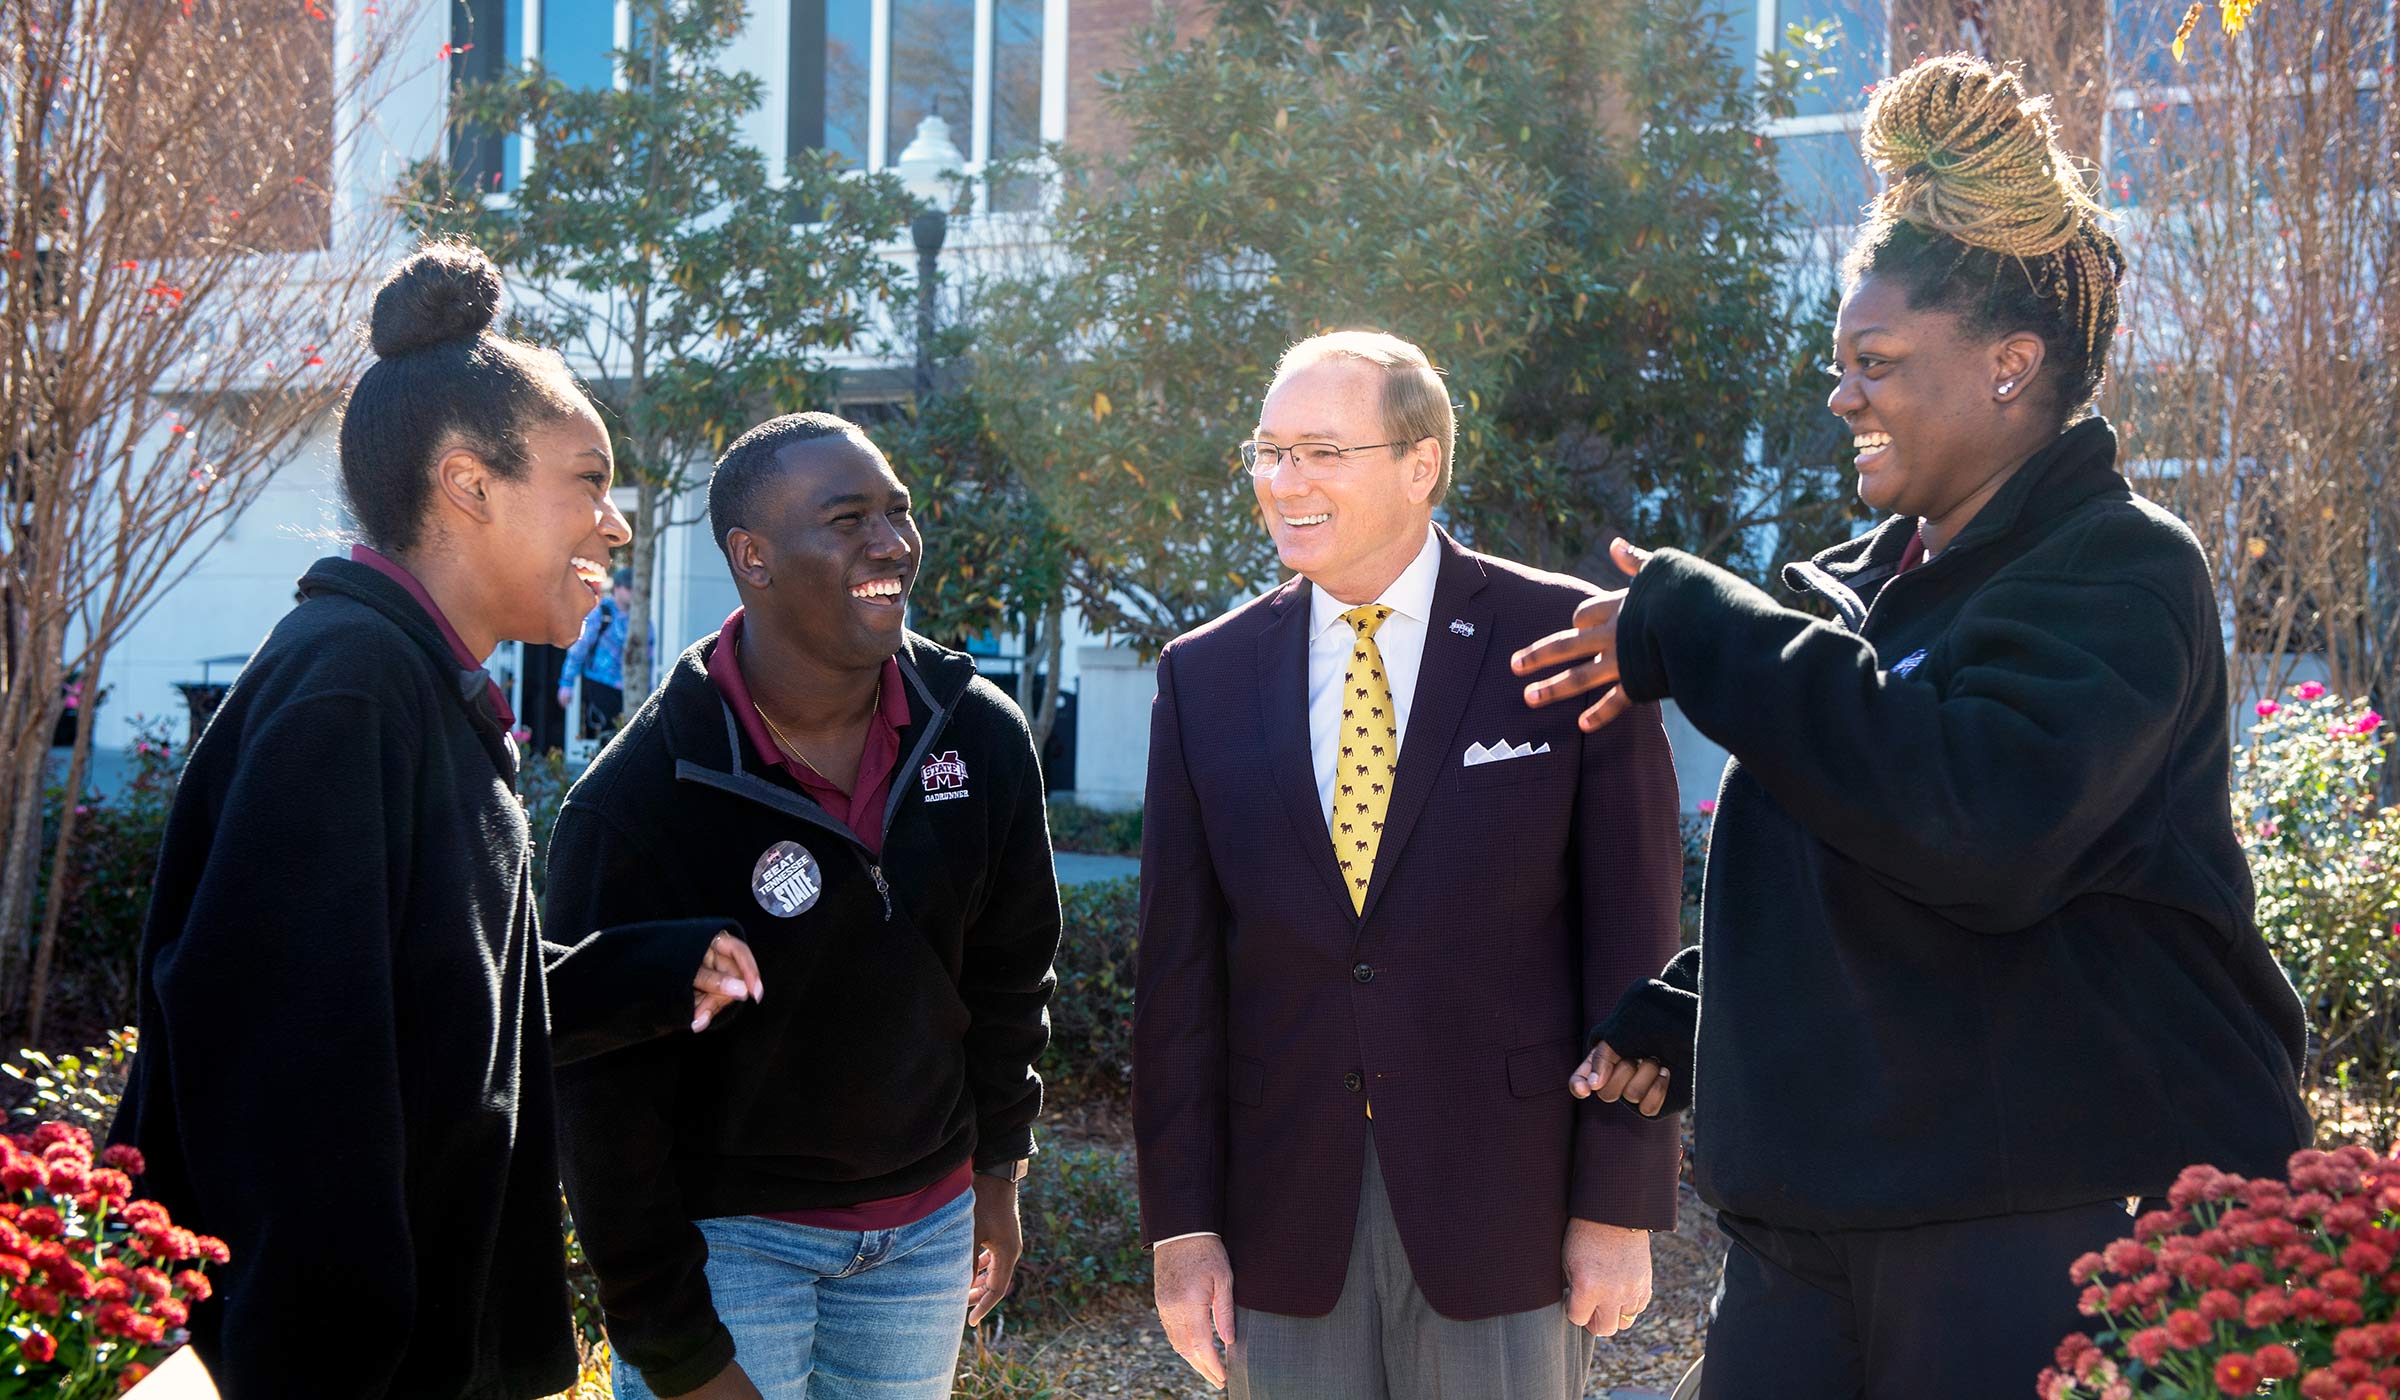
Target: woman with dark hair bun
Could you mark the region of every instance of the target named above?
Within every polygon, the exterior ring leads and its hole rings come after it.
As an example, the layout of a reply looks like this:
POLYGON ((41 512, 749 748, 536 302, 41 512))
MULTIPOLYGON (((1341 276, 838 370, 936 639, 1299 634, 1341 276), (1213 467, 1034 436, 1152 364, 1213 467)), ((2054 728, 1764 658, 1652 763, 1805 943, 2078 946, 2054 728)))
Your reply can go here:
POLYGON ((2302 1006, 2255 928, 2252 887, 2228 811, 2229 686, 2215 591, 2192 531, 2128 488, 2109 425, 2090 411, 2117 325, 2122 256, 2055 140, 2046 101, 2029 99, 2014 72, 1961 56, 1921 63, 1878 87, 1865 117, 1864 151, 1888 182, 1846 263, 1829 406, 1853 433, 1860 498, 1888 517, 1867 535, 1785 568, 1784 582, 1828 615, 1791 610, 1733 575, 1675 550, 1614 549, 1632 584, 1579 606, 1574 626, 1515 657, 1535 705, 1597 690, 1585 728, 1670 695, 1696 727, 1729 750, 1705 879, 1702 940, 1604 1022, 1570 1087, 1598 1113, 1696 1108, 1696 1181, 1731 1242, 1699 1393, 1710 1400, 2017 1400, 2081 1318, 2069 1265, 2133 1229, 2129 1200, 2163 1195, 2188 1163, 2272 1176, 2311 1135, 2297 1089, 2307 1046, 2302 1006))
POLYGON ((630 533, 610 498, 610 438, 557 354, 492 333, 501 279, 480 251, 435 243, 400 263, 377 293, 370 327, 376 361, 354 389, 341 430, 340 473, 364 541, 348 557, 320 560, 300 581, 300 601, 255 652, 191 753, 163 841, 140 964, 141 1049, 112 1136, 145 1154, 143 1188, 193 1228, 224 1238, 232 1254, 191 1321, 193 1343, 228 1397, 534 1397, 562 1391, 574 1378, 554 1143, 551 1062, 689 1028, 758 989, 748 950, 713 920, 574 931, 575 948, 541 945, 509 705, 480 663, 504 639, 567 644, 608 585, 607 557, 630 533))

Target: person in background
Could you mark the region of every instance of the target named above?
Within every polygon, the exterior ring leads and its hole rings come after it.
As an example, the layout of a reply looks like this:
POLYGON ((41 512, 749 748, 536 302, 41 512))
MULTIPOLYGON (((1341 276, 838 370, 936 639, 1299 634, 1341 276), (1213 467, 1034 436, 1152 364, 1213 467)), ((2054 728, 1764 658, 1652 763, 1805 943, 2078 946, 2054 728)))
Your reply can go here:
POLYGON ((559 1214, 552 1061, 578 1055, 692 1028, 760 990, 755 961, 719 920, 649 923, 559 946, 540 942, 509 706, 477 661, 506 638, 558 645, 576 635, 629 528, 609 499, 610 443, 590 402, 556 353, 492 333, 499 273, 472 247, 434 243, 399 264, 375 296, 370 329, 376 358, 352 393, 341 429, 339 470, 364 543, 307 571, 301 597, 245 666, 191 754, 164 833, 139 964, 140 1046, 111 1136, 146 1157, 140 1190, 231 1251, 190 1321, 193 1344, 226 1400, 529 1400, 570 1386, 576 1364, 559 1214))
POLYGON ((580 732, 588 738, 606 733, 622 714, 624 701, 622 669, 633 597, 631 568, 621 567, 614 571, 611 591, 585 621, 577 641, 567 649, 556 699, 562 709, 572 709, 578 677, 582 681, 583 703, 580 732))
POLYGON ((1537 705, 1598 691, 1582 727, 1603 734, 1634 706, 1672 697, 1697 729, 1729 750, 1707 866, 1701 944, 1629 996, 1570 1085, 1577 1094, 1653 1099, 1660 1065, 1696 1103, 1695 1179, 1731 1244, 1698 1392, 1706 1400, 2018 1400, 2082 1318, 2071 1262, 2132 1232, 2128 1199, 2163 1195, 2187 1164, 2276 1177, 2312 1132, 2297 1087, 2307 1043, 2303 1007, 2254 925, 2253 890, 2229 811, 2229 682, 2216 592, 2193 532, 2128 487, 2111 427, 2091 410, 2118 322, 2122 257, 2052 129, 2013 71, 1959 55, 1926 61, 1878 86, 1865 116, 1864 152, 1888 182, 1846 263, 1829 406, 1854 437, 1859 498, 1887 516, 1875 530, 1783 572, 1823 615, 1788 608, 1731 574, 1676 550, 1614 549, 1632 584, 1580 605, 1575 624, 1516 657, 1537 705))

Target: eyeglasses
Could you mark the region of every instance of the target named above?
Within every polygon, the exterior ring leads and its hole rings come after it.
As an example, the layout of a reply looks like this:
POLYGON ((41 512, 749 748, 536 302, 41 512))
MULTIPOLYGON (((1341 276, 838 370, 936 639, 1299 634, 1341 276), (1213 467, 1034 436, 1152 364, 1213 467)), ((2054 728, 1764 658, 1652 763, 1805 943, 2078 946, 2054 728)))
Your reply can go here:
POLYGON ((1287 454, 1294 458, 1303 479, 1324 480, 1341 476, 1352 454, 1411 446, 1424 438, 1345 447, 1326 442, 1299 442, 1287 448, 1262 440, 1246 440, 1238 445, 1239 457, 1245 469, 1255 477, 1270 477, 1278 470, 1287 454))

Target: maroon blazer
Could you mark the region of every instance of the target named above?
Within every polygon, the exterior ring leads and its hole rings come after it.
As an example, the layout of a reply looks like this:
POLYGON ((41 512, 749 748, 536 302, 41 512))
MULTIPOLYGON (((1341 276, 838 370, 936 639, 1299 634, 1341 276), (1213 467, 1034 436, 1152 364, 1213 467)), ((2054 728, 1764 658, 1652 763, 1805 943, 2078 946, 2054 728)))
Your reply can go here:
POLYGON ((1469 1320, 1549 1306, 1563 1293, 1561 1245, 1569 1216, 1642 1229, 1674 1227, 1678 1124, 1568 1094, 1589 1027, 1677 950, 1681 864, 1677 784, 1657 707, 1640 705, 1595 736, 1577 730, 1574 704, 1531 711, 1507 665, 1511 652, 1563 626, 1592 586, 1464 550, 1445 536, 1420 677, 1364 915, 1354 913, 1337 869, 1312 770, 1306 696, 1310 585, 1299 579, 1171 643, 1159 660, 1146 797, 1134 1057, 1134 1106, 1144 1233, 1151 1242, 1202 1230, 1224 1236, 1241 1306, 1289 1315, 1322 1316, 1339 1300, 1360 1197, 1367 1102, 1394 1215, 1421 1292, 1443 1316, 1469 1320), (1505 739, 1551 752, 1466 768, 1465 749, 1505 739))

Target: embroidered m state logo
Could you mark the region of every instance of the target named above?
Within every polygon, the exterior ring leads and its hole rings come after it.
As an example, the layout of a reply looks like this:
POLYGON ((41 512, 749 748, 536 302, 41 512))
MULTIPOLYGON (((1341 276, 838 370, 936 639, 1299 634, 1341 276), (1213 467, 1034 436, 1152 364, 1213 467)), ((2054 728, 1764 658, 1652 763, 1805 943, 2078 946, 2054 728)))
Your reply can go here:
POLYGON ((929 758, 920 771, 921 784, 928 803, 961 799, 968 796, 968 770, 958 752, 953 750, 929 758))

